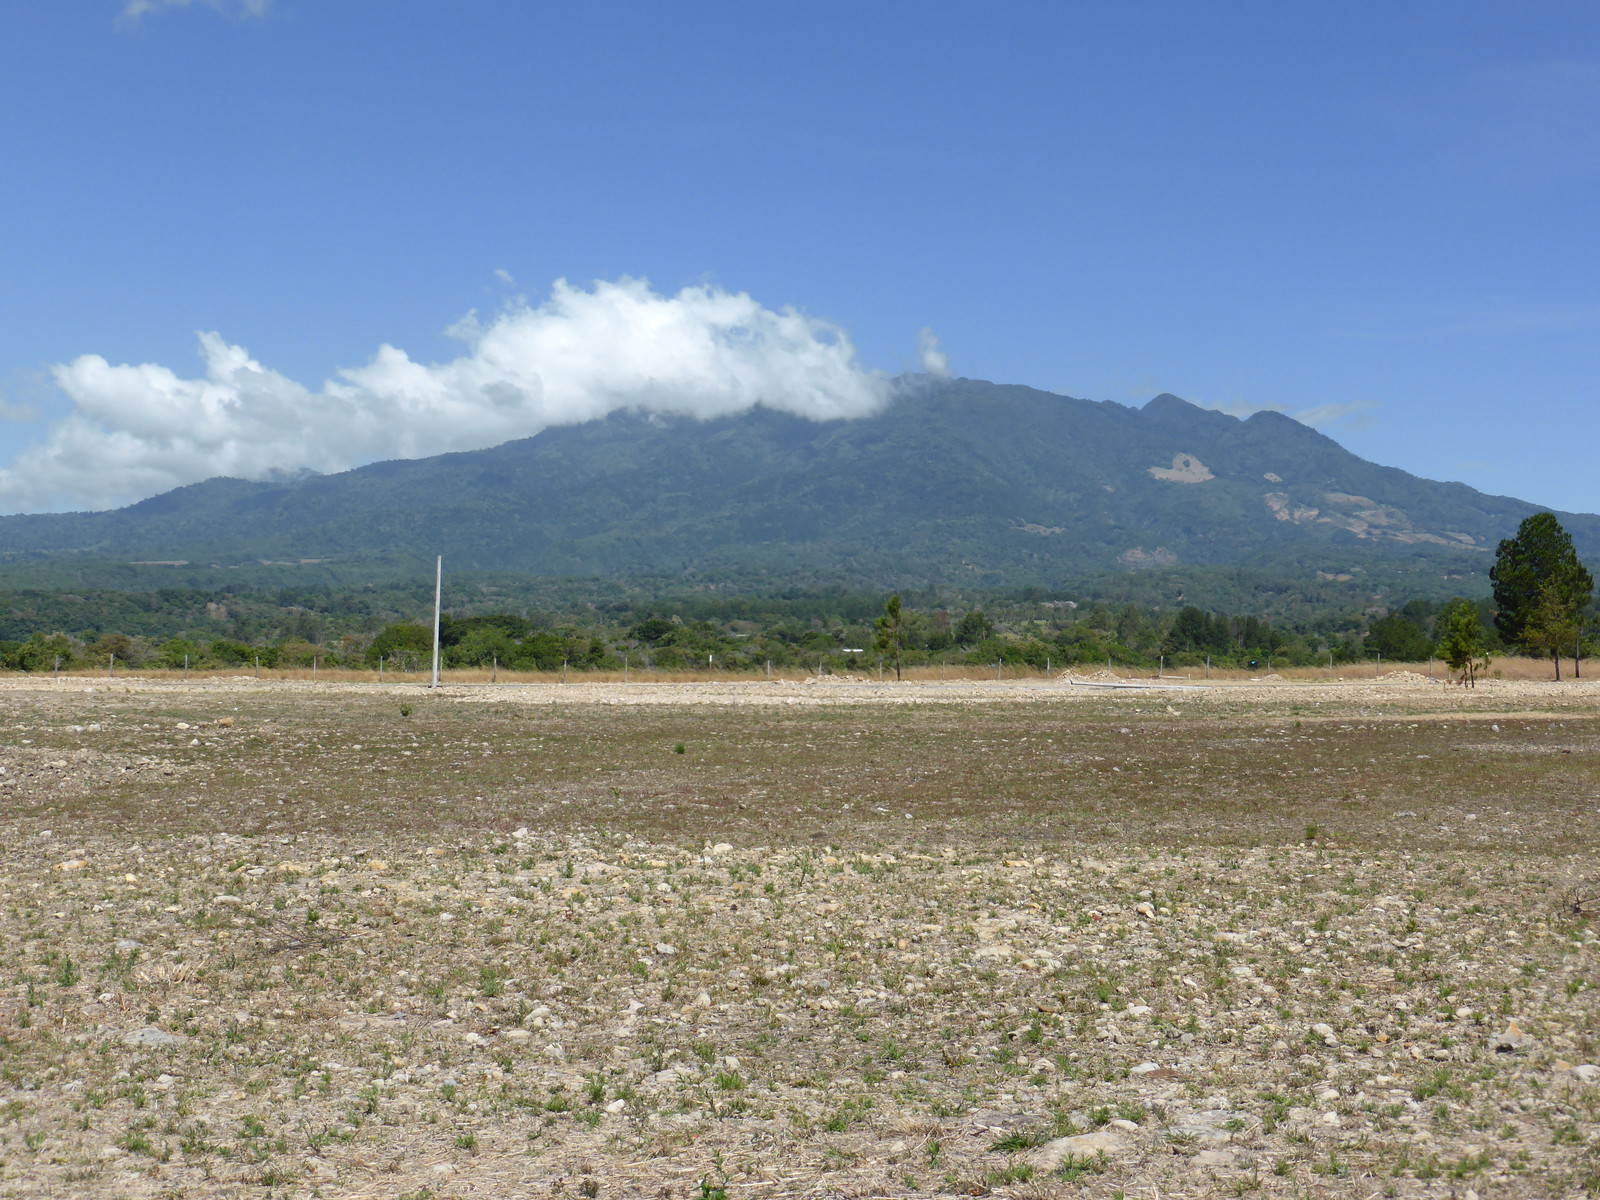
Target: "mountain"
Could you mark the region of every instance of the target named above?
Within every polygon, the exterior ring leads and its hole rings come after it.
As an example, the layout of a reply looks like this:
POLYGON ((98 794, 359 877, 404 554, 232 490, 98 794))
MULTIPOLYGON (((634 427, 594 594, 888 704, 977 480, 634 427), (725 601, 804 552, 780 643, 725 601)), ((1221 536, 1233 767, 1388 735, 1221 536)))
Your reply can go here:
MULTIPOLYGON (((1497 546, 1537 506, 1369 463, 1284 415, 1262 411, 1242 420, 1162 394, 1141 408, 1075 399, 1024 387, 961 379, 903 381, 892 404, 870 418, 816 422, 763 408, 705 421, 626 412, 479 451, 379 463, 335 475, 263 483, 214 478, 111 512, 0 517, 0 578, 47 565, 164 563, 187 580, 214 567, 356 579, 411 574, 441 551, 452 569, 562 576, 727 577, 905 586, 956 582, 1053 585, 1106 569, 1214 565, 1265 567, 1336 578, 1354 571, 1403 571, 1436 577, 1484 574, 1497 546)), ((1582 556, 1600 558, 1600 517, 1560 513, 1582 556)))

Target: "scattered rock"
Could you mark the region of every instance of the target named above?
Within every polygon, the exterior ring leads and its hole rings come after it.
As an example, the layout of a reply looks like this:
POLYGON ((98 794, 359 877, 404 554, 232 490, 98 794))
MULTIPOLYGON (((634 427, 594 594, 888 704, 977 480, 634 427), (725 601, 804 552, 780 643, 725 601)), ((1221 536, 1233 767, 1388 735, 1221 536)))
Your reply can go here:
POLYGON ((1534 1043, 1533 1037, 1520 1028, 1516 1020, 1511 1020, 1505 1030, 1491 1038, 1488 1043, 1488 1049, 1496 1055, 1507 1054, 1526 1054, 1534 1043))
POLYGON ((179 1045, 185 1044, 188 1040, 186 1036, 172 1033, 154 1026, 148 1026, 126 1033, 123 1037, 123 1044, 130 1046, 155 1047, 179 1045))

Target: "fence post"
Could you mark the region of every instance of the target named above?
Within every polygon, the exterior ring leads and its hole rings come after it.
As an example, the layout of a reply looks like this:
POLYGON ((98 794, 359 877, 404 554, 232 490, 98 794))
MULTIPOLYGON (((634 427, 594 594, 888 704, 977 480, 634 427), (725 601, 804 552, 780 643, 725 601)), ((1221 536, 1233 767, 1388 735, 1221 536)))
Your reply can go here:
POLYGON ((497 656, 492 656, 492 682, 497 682, 498 666, 498 661, 497 656))
POLYGON ((1211 667, 1211 658, 1209 654, 1206 657, 1206 679, 1209 680, 1211 667))
POLYGON ((563 685, 567 683, 567 677, 568 659, 564 658, 563 661, 561 681, 563 685))
POLYGON ((255 656, 255 676, 258 680, 260 677, 260 659, 259 654, 255 656))
POLYGON ((114 677, 114 669, 115 657, 114 653, 110 653, 108 661, 108 678, 114 677))

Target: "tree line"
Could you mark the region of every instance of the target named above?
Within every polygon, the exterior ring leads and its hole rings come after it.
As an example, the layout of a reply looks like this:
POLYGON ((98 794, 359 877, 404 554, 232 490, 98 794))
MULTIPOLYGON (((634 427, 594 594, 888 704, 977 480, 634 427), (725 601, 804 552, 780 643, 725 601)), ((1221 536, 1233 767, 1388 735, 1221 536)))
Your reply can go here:
MULTIPOLYGON (((895 667, 947 664, 1028 667, 1106 665, 1123 668, 1293 666, 1441 659, 1468 678, 1480 672, 1492 655, 1523 652, 1555 658, 1594 650, 1593 581, 1556 518, 1544 512, 1529 518, 1499 548, 1491 574, 1492 597, 1410 601, 1398 607, 1324 612, 1317 621, 1278 624, 1251 613, 1210 612, 1192 603, 1166 607, 1071 600, 1033 588, 961 609, 927 596, 804 595, 576 604, 562 616, 496 611, 445 613, 440 630, 444 665, 528 671, 578 670, 749 671, 764 667, 842 670, 883 661, 895 667)), ((432 625, 416 620, 377 621, 367 630, 330 632, 333 621, 298 605, 274 630, 259 616, 221 637, 194 631, 167 638, 120 632, 72 635, 36 629, 24 638, 0 641, 0 668, 33 672, 107 667, 112 661, 134 668, 177 669, 279 668, 426 669, 432 654, 432 625)))

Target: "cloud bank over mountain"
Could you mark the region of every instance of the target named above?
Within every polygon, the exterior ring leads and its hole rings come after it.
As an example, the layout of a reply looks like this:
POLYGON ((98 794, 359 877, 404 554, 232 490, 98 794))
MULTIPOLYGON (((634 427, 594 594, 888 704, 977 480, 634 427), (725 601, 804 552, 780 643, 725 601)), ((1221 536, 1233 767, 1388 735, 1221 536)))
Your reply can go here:
MULTIPOLYGON (((213 331, 198 334, 204 375, 189 378, 158 364, 116 365, 93 353, 51 368, 55 383, 72 402, 72 412, 51 427, 45 441, 21 452, 0 474, 0 511, 109 507, 217 475, 262 479, 284 471, 339 471, 367 462, 481 448, 626 409, 707 417, 740 411, 758 403, 814 419, 864 416, 888 400, 892 384, 884 374, 864 368, 843 329, 791 308, 768 309, 746 294, 701 285, 663 296, 643 280, 625 278, 584 288, 557 280, 548 300, 535 306, 521 299, 486 321, 471 313, 449 331, 466 349, 449 363, 423 364, 385 343, 365 366, 343 369, 315 390, 274 371, 213 331)), ((943 355, 924 330, 923 358, 943 368, 943 355)))

